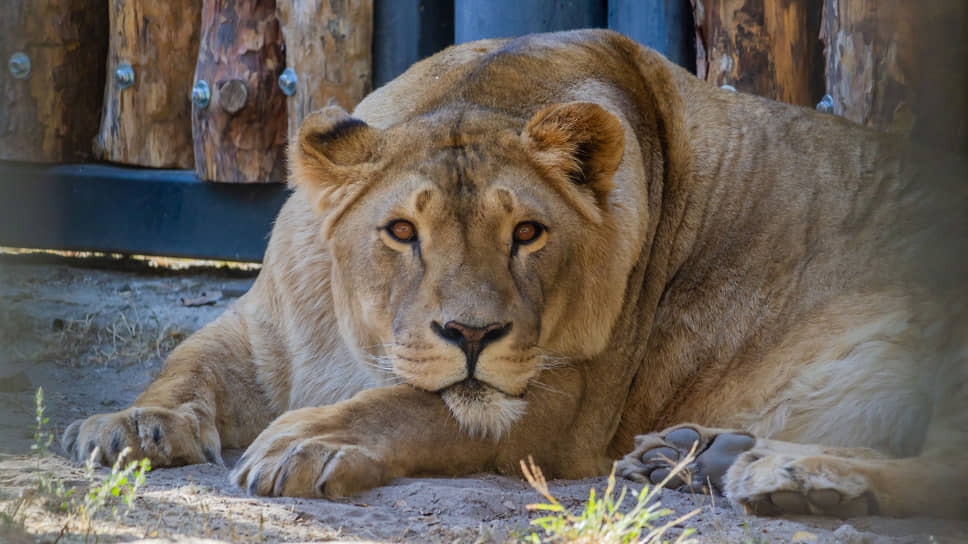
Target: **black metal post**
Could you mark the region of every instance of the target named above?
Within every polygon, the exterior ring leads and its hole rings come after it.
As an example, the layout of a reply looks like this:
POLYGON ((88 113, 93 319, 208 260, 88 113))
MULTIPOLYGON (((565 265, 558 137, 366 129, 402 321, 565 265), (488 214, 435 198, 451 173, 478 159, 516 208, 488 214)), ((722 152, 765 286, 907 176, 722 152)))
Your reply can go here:
POLYGON ((454 43, 454 7, 453 0, 374 0, 373 77, 374 87, 381 86, 403 72, 412 64, 419 60, 431 55, 454 43))
POLYGON ((643 44, 656 50, 694 73, 696 64, 695 41, 695 34, 692 10, 689 0, 608 0, 608 28, 618 31, 643 44))
POLYGON ((595 27, 603 27, 605 23, 604 0, 454 0, 454 22, 455 44, 486 38, 511 37, 532 33, 595 27))

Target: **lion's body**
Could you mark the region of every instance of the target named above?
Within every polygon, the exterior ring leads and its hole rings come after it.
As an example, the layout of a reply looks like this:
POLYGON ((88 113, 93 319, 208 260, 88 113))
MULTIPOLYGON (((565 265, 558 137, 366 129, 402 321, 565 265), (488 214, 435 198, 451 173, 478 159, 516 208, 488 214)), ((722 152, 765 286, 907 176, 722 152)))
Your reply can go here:
POLYGON ((117 433, 163 464, 218 459, 218 447, 252 445, 234 475, 254 493, 338 495, 408 474, 453 474, 481 470, 512 471, 529 454, 552 476, 577 477, 606 473, 612 461, 633 449, 636 436, 691 422, 709 449, 716 436, 708 427, 748 431, 775 469, 737 462, 723 487, 735 502, 754 507, 779 491, 813 492, 760 474, 831 456, 841 460, 810 471, 826 483, 831 471, 866 485, 829 484, 847 503, 860 496, 892 514, 960 515, 967 510, 964 490, 898 499, 900 485, 966 478, 968 322, 965 313, 965 190, 938 178, 955 173, 939 162, 922 168, 906 144, 829 116, 711 87, 613 32, 584 32, 465 44, 425 60, 362 102, 350 120, 331 112, 308 121, 291 153, 295 192, 279 215, 258 281, 228 312, 175 350, 160 377, 136 402, 135 415, 99 416, 68 431, 66 443, 79 455, 96 442, 114 446, 117 433), (449 323, 491 324, 503 326, 488 349, 455 348, 449 323), (878 468, 881 455, 954 467, 924 474, 911 468, 878 468), (503 233, 534 220, 542 224, 536 239, 503 244, 503 233), (403 242, 386 233, 400 215, 421 237, 403 242), (179 431, 179 418, 194 418, 195 435, 179 431))

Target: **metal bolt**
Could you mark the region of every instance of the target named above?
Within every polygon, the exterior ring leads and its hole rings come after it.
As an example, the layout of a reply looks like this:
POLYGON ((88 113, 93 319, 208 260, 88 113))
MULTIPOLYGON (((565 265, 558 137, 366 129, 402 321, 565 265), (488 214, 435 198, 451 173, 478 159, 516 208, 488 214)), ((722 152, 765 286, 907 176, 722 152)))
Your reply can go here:
POLYGON ((24 52, 17 52, 12 54, 8 62, 8 68, 12 76, 17 79, 28 79, 31 69, 31 65, 29 57, 24 52))
POLYGON ((832 97, 830 94, 826 94, 816 106, 816 109, 820 112, 830 114, 834 114, 834 102, 832 97))
POLYGON ((120 63, 115 70, 115 80, 119 89, 123 90, 133 85, 135 81, 135 73, 132 67, 129 63, 120 63))
POLYGON ((278 84, 280 88, 286 96, 291 96, 295 94, 297 90, 298 77, 295 71, 290 68, 286 68, 278 78, 278 84))
POLYGON ((193 104, 199 109, 204 109, 208 107, 211 99, 211 91, 208 83, 204 80, 198 80, 195 84, 191 91, 190 97, 193 104))
POLYGON ((727 84, 721 85, 721 89, 726 90, 732 92, 737 92, 736 88, 731 85, 727 84))

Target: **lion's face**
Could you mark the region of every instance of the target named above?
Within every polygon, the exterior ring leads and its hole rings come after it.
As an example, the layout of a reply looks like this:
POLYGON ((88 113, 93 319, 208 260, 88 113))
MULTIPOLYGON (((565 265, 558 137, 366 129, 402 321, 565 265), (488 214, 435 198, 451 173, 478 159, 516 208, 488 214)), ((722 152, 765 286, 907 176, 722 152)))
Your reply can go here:
MULTIPOLYGON (((441 113, 380 131, 335 110, 326 110, 304 126, 293 162, 296 182, 308 186, 326 220, 324 229, 333 257, 332 285, 341 331, 360 357, 384 368, 406 383, 441 395, 466 431, 499 437, 526 407, 523 397, 542 369, 557 361, 586 358, 603 349, 619 305, 601 284, 617 275, 609 269, 609 238, 613 231, 605 202, 623 148, 619 121, 596 105, 574 104, 543 109, 528 125, 491 114, 441 113)), ((625 285, 609 285, 607 290, 621 294, 625 285)))

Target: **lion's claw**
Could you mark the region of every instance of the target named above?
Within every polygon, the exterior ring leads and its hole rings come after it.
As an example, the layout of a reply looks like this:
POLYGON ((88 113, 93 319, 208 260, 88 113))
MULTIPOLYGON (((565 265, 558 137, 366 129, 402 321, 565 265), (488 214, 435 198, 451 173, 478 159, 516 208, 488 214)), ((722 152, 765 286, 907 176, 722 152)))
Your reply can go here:
POLYGON ((202 463, 222 464, 219 436, 213 424, 202 421, 191 412, 149 407, 134 407, 116 413, 100 414, 75 421, 65 430, 61 444, 67 454, 76 462, 83 463, 97 450, 95 462, 105 465, 113 464, 125 448, 130 448, 129 460, 148 458, 154 466, 173 466, 202 463))
POLYGON ((348 496, 382 484, 388 479, 386 467, 377 455, 361 445, 349 444, 323 436, 314 436, 301 427, 300 423, 287 423, 285 419, 280 419, 261 433, 240 459, 230 476, 233 482, 251 495, 318 497, 332 498, 348 496))

